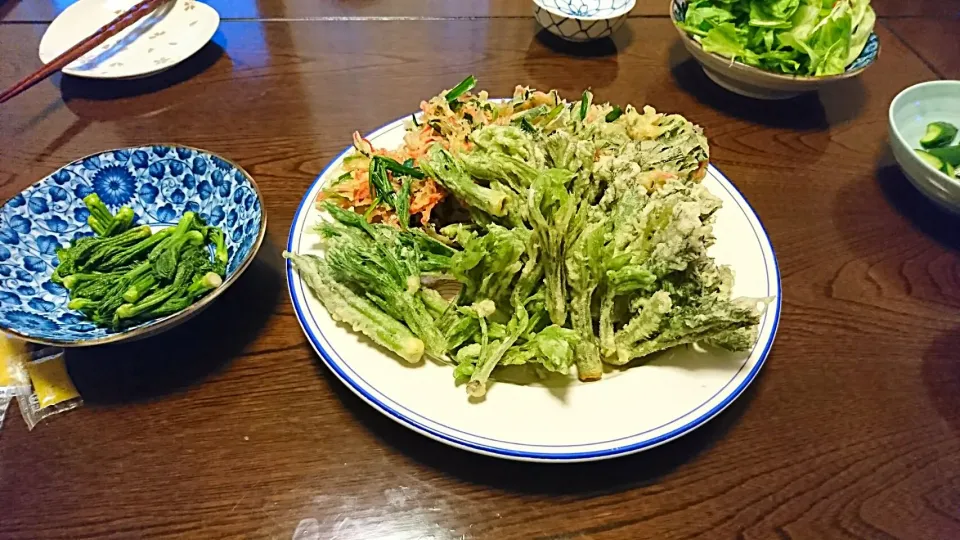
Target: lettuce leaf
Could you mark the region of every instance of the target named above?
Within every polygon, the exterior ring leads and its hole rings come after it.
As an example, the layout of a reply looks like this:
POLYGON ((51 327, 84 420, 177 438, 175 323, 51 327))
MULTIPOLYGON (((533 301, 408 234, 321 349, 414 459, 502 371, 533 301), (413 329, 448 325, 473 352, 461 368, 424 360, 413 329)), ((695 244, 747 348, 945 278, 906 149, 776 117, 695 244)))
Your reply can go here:
POLYGON ((821 76, 840 74, 861 54, 876 24, 876 14, 867 0, 696 0, 687 5, 684 21, 678 25, 697 40, 706 51, 765 70, 794 75, 821 76))
POLYGON ((732 23, 723 23, 709 31, 701 41, 701 45, 705 51, 729 58, 733 60, 739 60, 751 65, 756 65, 759 57, 752 51, 747 48, 748 39, 746 33, 742 32, 732 23))
POLYGON ((853 31, 850 40, 848 56, 845 61, 845 65, 850 65, 857 59, 864 49, 876 23, 876 13, 870 6, 869 0, 854 0, 853 31))
POLYGON ((800 0, 751 0, 750 5, 750 17, 749 24, 753 26, 769 28, 788 28, 792 27, 791 17, 799 8, 800 0))
POLYGON ((849 1, 842 1, 837 3, 829 15, 818 24, 808 41, 808 45, 816 55, 816 59, 812 66, 815 76, 838 74, 843 72, 849 51, 852 32, 852 18, 849 1))
POLYGON ((733 22, 736 17, 728 8, 711 5, 710 2, 699 1, 691 3, 688 7, 682 27, 689 32, 697 35, 706 36, 709 30, 727 22, 733 22))

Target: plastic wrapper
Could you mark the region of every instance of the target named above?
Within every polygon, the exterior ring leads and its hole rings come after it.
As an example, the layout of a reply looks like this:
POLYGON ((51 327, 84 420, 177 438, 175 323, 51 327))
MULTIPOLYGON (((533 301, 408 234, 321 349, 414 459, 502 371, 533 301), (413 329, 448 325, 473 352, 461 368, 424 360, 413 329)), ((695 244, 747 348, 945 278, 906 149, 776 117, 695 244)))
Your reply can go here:
POLYGON ((0 334, 0 405, 4 405, 3 410, 13 398, 30 393, 31 386, 29 379, 24 367, 25 363, 29 358, 28 344, 13 338, 0 334))
POLYGON ((68 375, 62 349, 42 349, 31 354, 31 360, 24 367, 31 385, 31 393, 17 396, 19 407, 27 427, 31 430, 38 424, 51 416, 77 408, 82 404, 82 398, 68 375))
POLYGON ((0 398, 0 428, 2 428, 5 415, 10 403, 11 399, 9 398, 0 398))

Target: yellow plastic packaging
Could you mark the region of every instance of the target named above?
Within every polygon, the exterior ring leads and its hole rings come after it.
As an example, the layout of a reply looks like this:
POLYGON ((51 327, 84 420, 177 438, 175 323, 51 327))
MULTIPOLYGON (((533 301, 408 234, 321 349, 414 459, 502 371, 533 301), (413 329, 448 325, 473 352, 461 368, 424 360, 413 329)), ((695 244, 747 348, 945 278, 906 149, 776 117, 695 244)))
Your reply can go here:
POLYGON ((35 359, 27 363, 25 367, 32 389, 29 394, 17 396, 20 410, 28 429, 32 430, 36 425, 48 417, 74 409, 82 405, 82 398, 68 375, 62 350, 54 349, 45 349, 33 354, 35 359))
POLYGON ((30 393, 30 384, 29 379, 24 368, 24 364, 29 355, 26 343, 4 335, 0 333, 0 404, 9 402, 12 398, 30 393))
POLYGON ((31 388, 29 377, 24 366, 29 357, 28 347, 26 343, 0 333, 0 427, 2 427, 6 412, 12 400, 21 396, 29 395, 31 388))

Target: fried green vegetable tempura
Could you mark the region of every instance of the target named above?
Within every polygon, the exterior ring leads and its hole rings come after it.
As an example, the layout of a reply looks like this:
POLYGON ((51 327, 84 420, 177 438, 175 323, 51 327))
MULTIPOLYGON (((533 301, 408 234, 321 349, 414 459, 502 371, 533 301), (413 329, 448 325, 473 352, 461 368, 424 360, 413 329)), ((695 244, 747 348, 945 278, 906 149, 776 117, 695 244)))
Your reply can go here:
MULTIPOLYGON (((425 351, 436 356, 443 355, 447 349, 446 339, 428 310, 421 293, 421 272, 424 266, 435 268, 438 264, 437 258, 429 259, 422 255, 423 250, 437 255, 445 250, 452 253, 451 249, 435 240, 383 226, 370 225, 360 216, 328 204, 327 209, 338 221, 322 224, 317 228, 327 245, 326 262, 335 281, 353 288, 375 306, 395 319, 402 320, 422 342, 425 351)), ((435 270, 445 271, 445 266, 435 270)))
POLYGON ((289 259, 310 288, 315 291, 334 320, 348 324, 355 330, 371 338, 377 343, 411 363, 419 362, 425 350, 424 343, 411 332, 405 325, 381 310, 372 302, 334 279, 327 263, 321 258, 310 255, 298 255, 285 252, 283 256, 289 259))
POLYGON ((442 227, 440 241, 421 230, 370 224, 360 215, 327 203, 326 210, 334 220, 319 224, 325 256, 284 254, 335 319, 344 322, 406 360, 415 363, 425 354, 455 363, 454 375, 474 398, 482 396, 500 366, 527 366, 539 375, 566 374, 575 363, 581 381, 601 379, 605 364, 620 366, 674 346, 697 343, 732 350, 747 350, 754 345, 764 300, 731 298, 733 271, 714 262, 707 251, 714 241, 713 220, 721 202, 701 185, 710 153, 701 129, 680 116, 594 103, 590 91, 573 103, 562 102, 553 91, 533 104, 530 89, 517 89, 509 122, 477 126, 469 135, 469 150, 453 153, 435 144, 416 165, 442 185, 469 211, 473 221, 442 227), (454 299, 446 299, 420 279, 426 275, 458 281, 461 290, 454 299))

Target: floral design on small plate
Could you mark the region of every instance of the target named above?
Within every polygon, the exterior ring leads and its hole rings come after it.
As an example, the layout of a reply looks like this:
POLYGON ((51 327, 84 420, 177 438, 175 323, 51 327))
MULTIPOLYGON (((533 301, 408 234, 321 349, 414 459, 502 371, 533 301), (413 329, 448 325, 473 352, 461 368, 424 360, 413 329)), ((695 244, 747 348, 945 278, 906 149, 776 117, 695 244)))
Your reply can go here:
MULTIPOLYGON (((257 186, 243 170, 220 157, 201 150, 179 146, 156 145, 112 150, 83 158, 63 167, 9 200, 0 209, 0 328, 35 341, 65 345, 79 345, 114 340, 117 335, 106 329, 95 327, 80 314, 67 309, 68 295, 66 290, 49 279, 58 263, 56 250, 79 238, 93 234, 86 222, 90 214, 81 199, 94 191, 114 211, 125 205, 135 210, 136 222, 153 226, 168 226, 176 223, 185 211, 194 211, 209 224, 221 227, 225 231, 229 257, 226 282, 211 298, 221 291, 239 275, 254 255, 264 235, 266 220, 257 186)), ((126 330, 122 334, 133 334, 143 327, 161 324, 160 320, 126 330)))
MULTIPOLYGON (((146 76, 168 68, 186 59, 201 49, 213 36, 219 25, 219 14, 209 5, 188 0, 174 0, 108 40, 100 47, 64 68, 63 72, 73 76, 95 78, 126 78, 146 76), (176 43, 169 43, 170 36, 176 36, 176 43), (156 60, 161 57, 169 59, 160 63, 156 60)), ((79 0, 61 13, 48 28, 40 43, 39 56, 45 64, 117 17, 118 3, 121 13, 136 4, 138 0, 79 0)))

